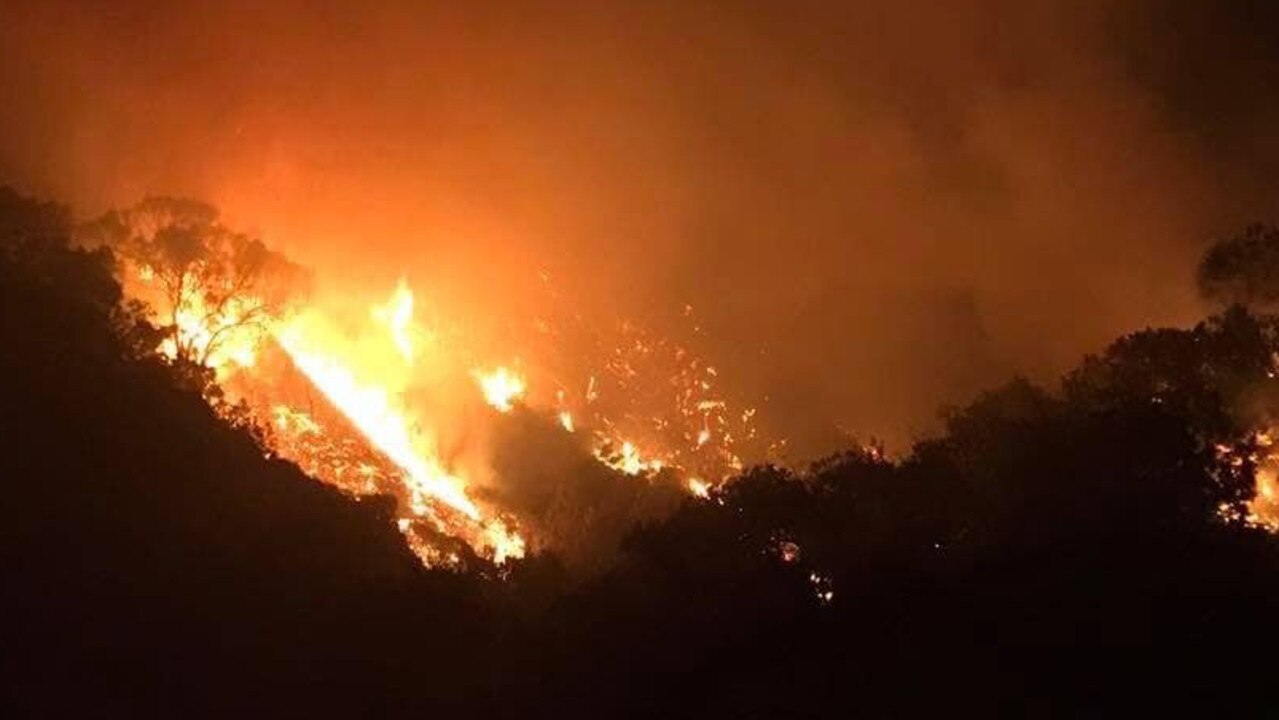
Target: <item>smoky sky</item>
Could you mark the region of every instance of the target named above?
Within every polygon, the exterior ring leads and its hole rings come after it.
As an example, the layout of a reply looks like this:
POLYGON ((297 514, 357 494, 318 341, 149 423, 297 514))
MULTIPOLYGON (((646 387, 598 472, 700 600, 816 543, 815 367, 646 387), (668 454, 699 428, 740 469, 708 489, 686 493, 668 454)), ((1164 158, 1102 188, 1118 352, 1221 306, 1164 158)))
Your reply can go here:
POLYGON ((626 317, 691 339, 744 402, 756 401, 766 431, 791 438, 802 455, 834 449, 844 431, 903 444, 933 428, 939 405, 960 402, 1016 373, 1047 381, 1118 334, 1151 325, 1190 323, 1205 311, 1194 295, 1193 266, 1211 240, 1253 221, 1275 219, 1279 163, 1279 12, 1265 2, 976 0, 950 3, 367 3, 6 3, 0 16, 0 182, 68 202, 84 216, 155 193, 200 196, 314 270, 321 288, 389 288, 398 276, 483 323, 535 310, 548 286, 599 323, 626 317))

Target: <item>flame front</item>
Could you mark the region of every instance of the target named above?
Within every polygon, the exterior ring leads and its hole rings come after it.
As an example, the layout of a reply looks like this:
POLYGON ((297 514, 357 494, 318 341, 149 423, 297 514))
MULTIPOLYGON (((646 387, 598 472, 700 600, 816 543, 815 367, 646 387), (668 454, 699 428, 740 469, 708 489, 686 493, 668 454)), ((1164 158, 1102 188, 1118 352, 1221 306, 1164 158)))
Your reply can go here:
MULTIPOLYGON (((405 398, 415 374, 414 364, 420 358, 413 338, 421 334, 412 317, 413 295, 402 281, 388 303, 372 308, 371 315, 378 329, 352 337, 315 310, 300 313, 276 326, 273 337, 295 367, 363 437, 369 445, 395 465, 409 511, 435 532, 462 538, 498 563, 525 554, 525 541, 501 518, 490 516, 466 494, 467 480, 449 469, 441 459, 431 436, 419 428, 405 398), (452 520, 436 510, 440 504, 461 516, 452 520)), ((400 526, 414 550, 428 562, 439 560, 440 551, 416 535, 412 521, 402 517, 400 526)), ((298 426, 305 432, 317 433, 314 424, 298 426)))
POLYGON ((338 410, 358 428, 375 448, 383 453, 407 474, 413 511, 418 514, 425 514, 425 497, 436 498, 473 519, 480 519, 479 510, 465 495, 463 482, 442 469, 434 458, 420 449, 420 441, 416 441, 405 412, 385 389, 376 385, 361 383, 346 366, 308 346, 304 335, 295 327, 287 327, 276 336, 281 346, 289 355, 295 364, 338 410))

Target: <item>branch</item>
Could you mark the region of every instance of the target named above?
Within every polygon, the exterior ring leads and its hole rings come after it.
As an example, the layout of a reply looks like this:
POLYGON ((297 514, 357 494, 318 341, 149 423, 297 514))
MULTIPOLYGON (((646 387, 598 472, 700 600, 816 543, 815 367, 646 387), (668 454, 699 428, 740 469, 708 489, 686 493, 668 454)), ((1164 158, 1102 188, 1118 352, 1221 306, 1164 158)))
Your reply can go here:
POLYGON ((226 334, 236 330, 256 326, 264 331, 266 327, 266 320, 268 315, 263 308, 255 308, 235 322, 222 325, 212 333, 201 354, 201 365, 206 364, 220 343, 226 339, 226 334))

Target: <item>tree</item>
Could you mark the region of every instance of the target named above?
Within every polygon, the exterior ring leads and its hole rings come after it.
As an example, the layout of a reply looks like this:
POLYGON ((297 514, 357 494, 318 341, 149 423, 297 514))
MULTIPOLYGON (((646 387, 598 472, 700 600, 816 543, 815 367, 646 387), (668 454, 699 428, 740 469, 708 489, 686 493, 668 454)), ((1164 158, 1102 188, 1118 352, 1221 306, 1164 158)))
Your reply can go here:
POLYGON ((1227 304, 1238 304, 1256 306, 1274 306, 1279 300, 1279 228, 1270 225, 1254 224, 1236 236, 1217 242, 1205 253, 1198 270, 1198 282, 1201 295, 1205 298, 1227 304))
POLYGON ((252 347, 300 286, 304 274, 298 267, 260 241, 224 226, 215 207, 198 201, 168 197, 148 197, 127 209, 112 211, 81 228, 84 243, 112 248, 124 265, 123 279, 127 291, 150 302, 166 338, 159 349, 177 361, 210 366, 233 352, 234 348, 252 347))
MULTIPOLYGON (((1279 405, 1279 383, 1274 376, 1274 358, 1279 347, 1279 331, 1273 317, 1252 315, 1237 305, 1189 330, 1159 329, 1131 334, 1113 343, 1102 355, 1089 357, 1063 382, 1066 400, 1077 413, 1105 414, 1112 424, 1142 408, 1181 418, 1203 455, 1212 481, 1202 485, 1204 506, 1219 509, 1227 516, 1244 516, 1254 493, 1255 430, 1274 423, 1279 405)), ((1149 428, 1154 421, 1148 417, 1144 421, 1149 428)))

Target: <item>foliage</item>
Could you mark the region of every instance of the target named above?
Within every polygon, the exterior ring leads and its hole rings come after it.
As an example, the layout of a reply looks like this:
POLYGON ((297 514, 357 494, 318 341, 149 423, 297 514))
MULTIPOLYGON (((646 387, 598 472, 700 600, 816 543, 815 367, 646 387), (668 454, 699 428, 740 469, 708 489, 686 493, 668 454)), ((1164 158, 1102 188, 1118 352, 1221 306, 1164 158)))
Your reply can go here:
POLYGON ((1246 228, 1242 233, 1219 242, 1210 248, 1203 258, 1198 270, 1199 290, 1204 297, 1226 305, 1239 304, 1262 307, 1273 306, 1279 299, 1279 228, 1267 225, 1255 224, 1246 228))

